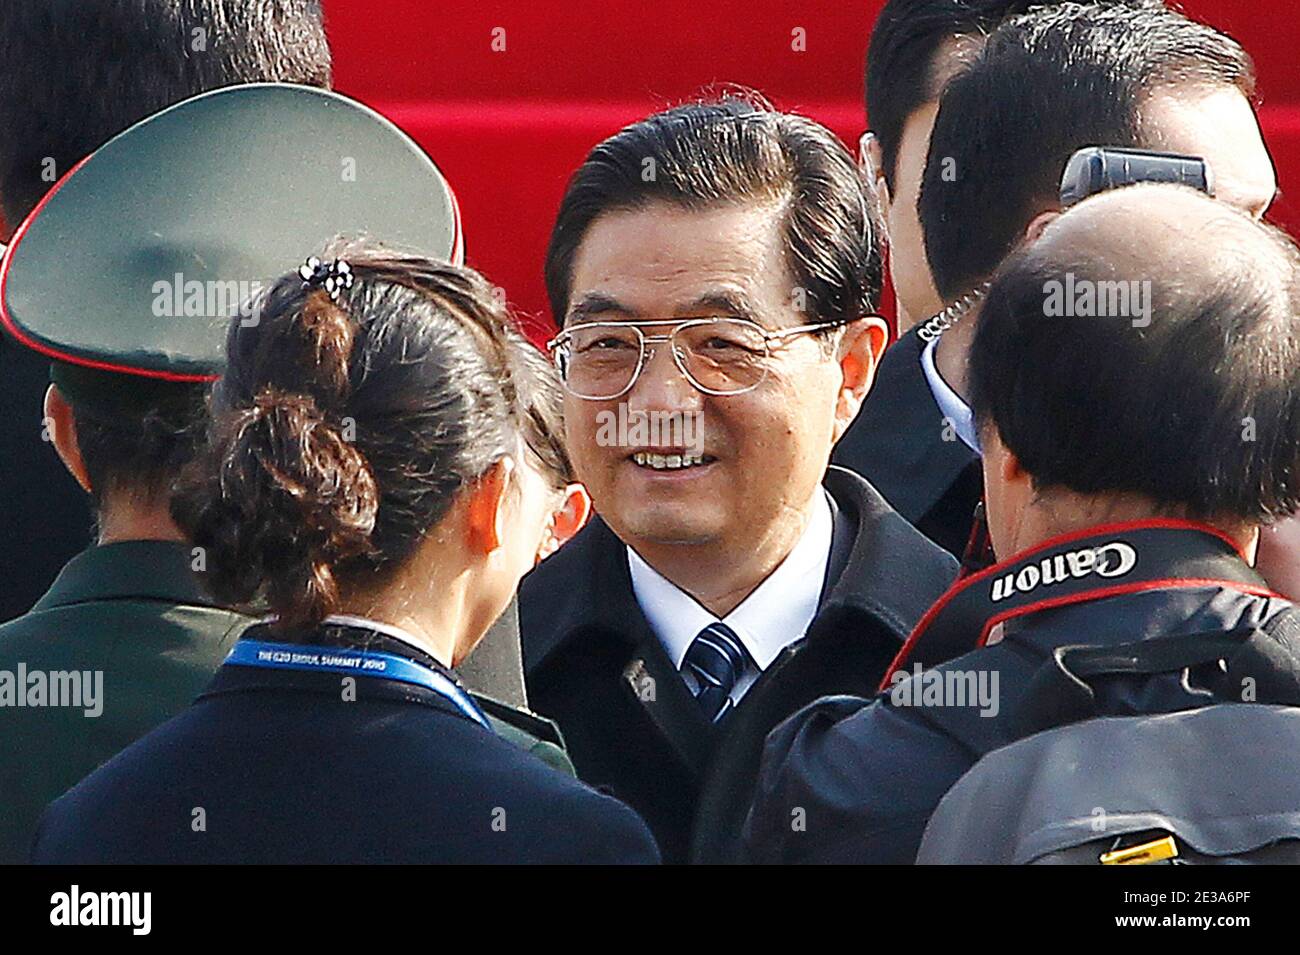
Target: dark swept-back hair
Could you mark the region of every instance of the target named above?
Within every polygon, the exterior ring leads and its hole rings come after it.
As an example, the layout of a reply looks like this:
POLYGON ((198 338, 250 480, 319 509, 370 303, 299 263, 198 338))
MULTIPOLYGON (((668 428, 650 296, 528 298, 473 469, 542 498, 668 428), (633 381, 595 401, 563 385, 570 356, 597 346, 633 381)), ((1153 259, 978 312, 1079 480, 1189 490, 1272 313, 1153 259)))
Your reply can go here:
MULTIPOLYGON (((880 144, 884 177, 890 189, 894 190, 898 152, 906 122, 917 109, 939 98, 941 72, 938 56, 945 43, 957 37, 985 35, 1005 19, 1042 4, 1045 0, 889 0, 880 12, 871 31, 865 71, 866 108, 869 123, 880 144)), ((1162 6, 1162 0, 1107 0, 1131 6, 1162 6)))
POLYGON ((7 223, 14 228, 52 186, 51 175, 60 176, 110 138, 145 117, 193 95, 224 86, 261 81, 289 82, 326 87, 331 82, 331 62, 319 0, 23 0, 0 3, 0 66, 5 80, 0 85, 0 198, 7 223))
POLYGON ((552 365, 517 331, 503 303, 486 280, 471 270, 368 244, 337 244, 325 254, 346 259, 355 281, 335 302, 322 286, 307 286, 297 272, 284 276, 267 291, 254 325, 233 319, 227 342, 228 368, 213 390, 210 446, 183 478, 171 508, 178 525, 207 553, 208 581, 215 596, 241 608, 257 603, 279 616, 279 627, 288 632, 313 626, 338 607, 341 581, 376 583, 404 563, 445 515, 457 494, 504 456, 525 453, 558 490, 569 478, 571 468, 562 443, 561 392, 552 365))
POLYGON ((875 310, 883 278, 880 248, 870 219, 868 198, 851 155, 833 133, 808 118, 776 111, 752 93, 681 105, 632 124, 596 146, 571 178, 556 219, 545 260, 545 280, 552 313, 557 325, 563 325, 569 304, 574 257, 591 224, 604 214, 662 201, 693 211, 746 201, 771 201, 779 204, 787 260, 794 285, 804 291, 809 321, 831 323, 854 320, 875 310))
POLYGON ((918 206, 927 257, 938 293, 950 302, 988 277, 1019 240, 1035 214, 1058 205, 1060 179, 1070 156, 1079 148, 1097 145, 1138 148, 1158 146, 1151 138, 1159 133, 1140 122, 1142 105, 1154 90, 1187 84, 1238 87, 1248 98, 1254 94, 1254 69, 1248 54, 1230 37, 1158 5, 1062 3, 1010 19, 992 33, 971 62, 944 89, 932 136, 918 206))
MULTIPOLYGON (((1039 488, 1063 487, 1084 494, 1127 492, 1144 495, 1163 507, 1196 518, 1232 518, 1259 525, 1300 508, 1300 251, 1285 233, 1220 203, 1217 213, 1240 223, 1241 228, 1209 237, 1189 235, 1173 241, 1213 244, 1197 253, 1178 252, 1176 264, 1166 265, 1167 238, 1151 242, 1152 256, 1146 263, 1096 242, 1083 249, 1062 241, 1032 244, 1014 252, 998 271, 982 307, 969 357, 971 405, 982 428, 993 428, 1039 488), (1068 286, 1103 289, 1117 279, 1150 281, 1149 326, 1137 327, 1123 317, 1049 317, 1044 298, 1053 282, 1068 286), (1236 246, 1225 258, 1221 244, 1236 246)), ((1131 189, 1182 190, 1179 186, 1146 186, 1131 189)))
POLYGON ((1004 18, 1026 10, 1035 0, 889 0, 879 13, 871 32, 865 71, 866 108, 869 125, 880 143, 884 178, 890 189, 894 190, 898 152, 907 120, 916 110, 939 97, 938 55, 946 42, 954 38, 983 33, 1004 18))

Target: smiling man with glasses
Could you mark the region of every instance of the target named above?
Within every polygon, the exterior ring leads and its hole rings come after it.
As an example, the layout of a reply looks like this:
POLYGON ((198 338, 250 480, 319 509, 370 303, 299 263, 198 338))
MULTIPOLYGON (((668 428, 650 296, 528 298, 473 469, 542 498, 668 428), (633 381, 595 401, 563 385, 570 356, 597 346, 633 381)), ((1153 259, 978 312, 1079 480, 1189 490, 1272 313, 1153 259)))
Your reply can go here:
POLYGON ((825 128, 746 97, 678 107, 634 124, 596 147, 572 179, 557 218, 545 266, 549 296, 560 330, 549 346, 567 388, 566 436, 577 476, 590 492, 597 517, 525 581, 520 600, 527 677, 533 706, 560 723, 581 776, 635 806, 651 826, 668 861, 733 860, 764 737, 775 723, 818 696, 874 686, 910 628, 956 572, 952 561, 915 531, 859 476, 828 466, 832 446, 850 424, 871 384, 888 330, 872 313, 880 291, 881 261, 861 180, 847 151, 825 128), (627 421, 650 418, 695 422, 696 443, 611 431, 600 426, 613 415, 627 421))

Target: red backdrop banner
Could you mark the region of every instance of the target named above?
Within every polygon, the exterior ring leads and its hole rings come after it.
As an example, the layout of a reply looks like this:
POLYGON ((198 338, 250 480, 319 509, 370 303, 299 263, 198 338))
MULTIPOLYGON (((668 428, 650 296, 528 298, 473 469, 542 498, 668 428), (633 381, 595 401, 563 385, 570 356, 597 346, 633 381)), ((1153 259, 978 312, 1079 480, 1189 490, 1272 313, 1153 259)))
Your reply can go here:
MULTIPOLYGON (((431 0, 324 0, 338 89, 376 108, 407 130, 428 150, 456 188, 465 222, 468 261, 504 289, 534 340, 543 341, 552 326, 541 277, 545 245, 567 178, 592 146, 631 120, 731 83, 757 89, 780 107, 824 122, 853 147, 864 128, 863 67, 870 29, 883 0, 853 3, 793 3, 769 0, 657 0, 653 3, 600 0, 484 0, 472 3, 436 3, 431 0)), ((1196 0, 1180 5, 1185 12, 1232 34, 1252 54, 1259 70, 1260 116, 1284 192, 1269 217, 1295 231, 1300 214, 1284 193, 1300 169, 1300 70, 1296 65, 1295 9, 1290 0, 1196 0)))

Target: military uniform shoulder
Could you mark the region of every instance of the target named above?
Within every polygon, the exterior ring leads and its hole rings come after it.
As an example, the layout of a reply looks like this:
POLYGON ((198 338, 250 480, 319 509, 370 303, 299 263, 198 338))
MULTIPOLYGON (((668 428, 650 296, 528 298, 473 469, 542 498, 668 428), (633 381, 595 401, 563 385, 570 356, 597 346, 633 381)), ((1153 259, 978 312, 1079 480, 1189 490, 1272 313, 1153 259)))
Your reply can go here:
POLYGON ((152 599, 93 600, 35 610, 0 625, 0 662, 21 658, 34 667, 40 659, 50 659, 64 655, 84 666, 101 655, 116 654, 133 647, 147 653, 161 649, 176 651, 183 643, 210 656, 214 668, 251 620, 238 612, 216 607, 180 604, 168 605, 152 599))
POLYGON ((471 693, 473 698, 483 711, 497 735, 518 748, 537 757, 553 769, 572 777, 576 777, 576 770, 564 747, 563 740, 558 727, 554 722, 529 711, 508 705, 479 694, 471 693))

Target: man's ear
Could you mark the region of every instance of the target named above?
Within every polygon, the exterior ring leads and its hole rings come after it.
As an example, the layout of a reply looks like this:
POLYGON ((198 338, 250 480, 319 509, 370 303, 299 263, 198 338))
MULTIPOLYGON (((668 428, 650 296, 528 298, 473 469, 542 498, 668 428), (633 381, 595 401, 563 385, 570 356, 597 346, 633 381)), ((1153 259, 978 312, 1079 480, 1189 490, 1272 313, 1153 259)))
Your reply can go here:
POLYGON ((998 462, 999 476, 1004 484, 1010 486, 1026 481, 1030 478, 1014 453, 1002 443, 998 440, 1001 451, 998 462))
POLYGON ((888 341, 888 327, 882 318, 873 315, 859 319, 846 326, 838 350, 842 381, 836 404, 833 440, 837 442, 854 420, 873 382, 877 367, 888 341))
POLYGON ((72 407, 56 386, 51 383, 46 392, 43 405, 43 427, 56 452, 70 473, 87 494, 92 492, 89 476, 77 440, 75 418, 72 407))
POLYGON ((499 460, 469 487, 465 507, 466 542, 472 553, 486 556, 500 547, 506 536, 509 517, 507 495, 515 465, 511 458, 505 457, 499 460))
POLYGON ((866 180, 864 184, 870 191, 878 214, 878 225, 883 231, 888 222, 892 199, 884 171, 883 154, 878 137, 872 131, 868 131, 860 138, 859 145, 860 160, 866 180))
POLYGON ((1021 245, 1027 245, 1037 240, 1048 225, 1062 214, 1059 210, 1048 210, 1038 214, 1028 225, 1025 230, 1024 236, 1021 241, 1021 245))
POLYGON ((1005 445, 995 427, 991 423, 982 428, 980 433, 981 457, 985 466, 986 494, 990 483, 996 483, 1003 491, 1003 497, 1022 498, 1027 499, 1033 495, 1033 480, 1014 452, 1005 445))
POLYGON ((1028 504, 1034 497, 1032 481, 1014 453, 1003 443, 996 427, 989 421, 980 428, 979 439, 981 450, 980 462, 984 477, 984 498, 987 523, 996 555, 1003 559, 1020 548, 1020 531, 1028 504))
POLYGON ((566 486, 564 502, 554 513, 551 526, 538 555, 539 562, 553 553, 575 536, 588 521, 592 512, 591 499, 584 486, 578 483, 572 483, 566 486))

